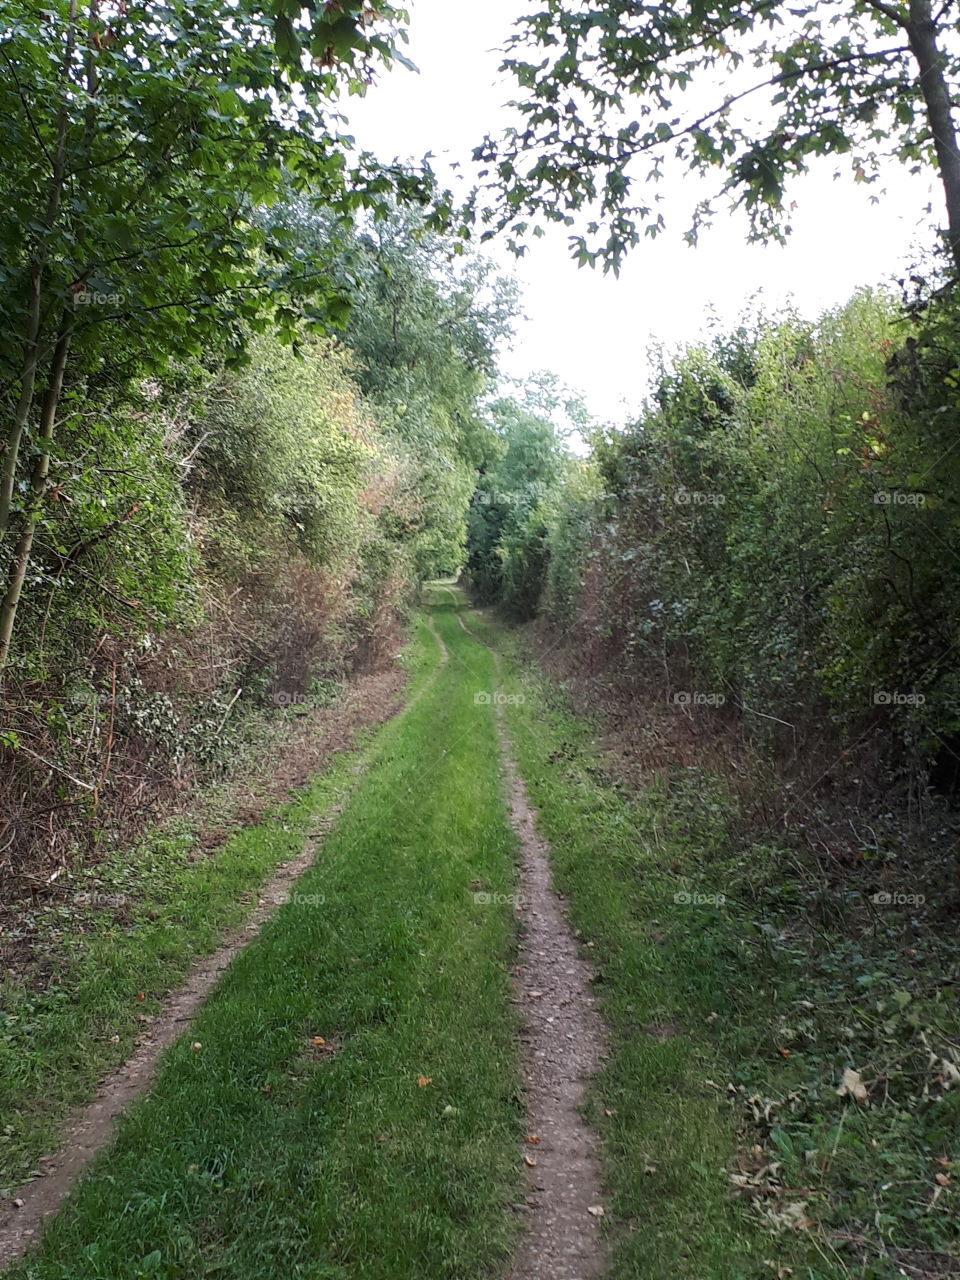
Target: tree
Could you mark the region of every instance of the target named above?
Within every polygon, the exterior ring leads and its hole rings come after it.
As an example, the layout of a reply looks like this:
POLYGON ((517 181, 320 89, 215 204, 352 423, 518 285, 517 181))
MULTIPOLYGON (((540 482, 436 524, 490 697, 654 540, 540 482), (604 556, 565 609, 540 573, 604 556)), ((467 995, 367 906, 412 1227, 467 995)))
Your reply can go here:
POLYGON ((500 447, 500 456, 483 467, 468 515, 468 549, 467 570, 475 593, 483 602, 498 601, 517 618, 533 616, 546 567, 546 530, 541 512, 544 501, 561 482, 567 460, 560 432, 547 415, 563 406, 557 396, 559 380, 548 374, 539 374, 521 391, 519 400, 507 396, 491 404, 489 412, 500 447))
POLYGON ((161 370, 169 359, 215 348, 240 357, 248 334, 273 322, 290 341, 303 317, 320 326, 343 320, 347 305, 328 268, 331 249, 311 256, 279 225, 274 231, 252 215, 256 205, 269 205, 292 188, 309 194, 347 223, 355 211, 393 196, 428 201, 429 174, 385 169, 340 133, 335 104, 341 92, 363 92, 378 65, 396 58, 403 11, 366 0, 338 0, 304 9, 290 0, 205 0, 142 4, 92 0, 82 13, 77 0, 54 0, 46 7, 10 0, 0 18, 0 140, 5 158, 0 204, 0 408, 6 419, 0 450, 0 557, 8 571, 8 586, 0 607, 0 670, 4 667, 35 532, 42 513, 64 389, 110 369, 140 376, 161 370))
POLYGON ((880 159, 891 155, 914 170, 932 163, 942 179, 947 213, 946 245, 960 270, 960 162, 952 106, 960 59, 954 37, 958 5, 948 0, 935 12, 932 0, 810 0, 704 3, 700 0, 665 6, 633 0, 545 0, 538 12, 522 19, 504 64, 523 92, 513 105, 523 121, 498 139, 488 138, 473 154, 496 197, 479 216, 487 235, 508 228, 515 246, 541 217, 573 227, 573 213, 590 210, 587 233, 570 235, 577 260, 617 271, 626 251, 665 226, 652 185, 663 176, 669 158, 697 174, 723 172, 721 191, 695 208, 689 238, 715 214, 716 199, 726 195, 748 212, 752 238, 783 237, 789 230, 786 187, 817 156, 850 156, 855 181, 874 181, 880 159), (695 102, 685 113, 682 100, 688 92, 695 102))
POLYGON ((357 379, 368 398, 388 412, 387 420, 412 460, 411 479, 419 496, 422 522, 419 558, 422 574, 427 577, 456 570, 461 562, 466 534, 465 511, 480 467, 490 455, 490 433, 480 404, 495 379, 498 349, 509 338, 518 306, 516 286, 484 260, 462 252, 462 242, 430 231, 422 216, 412 210, 398 211, 372 225, 356 238, 352 259, 353 305, 344 337, 358 357, 357 379))

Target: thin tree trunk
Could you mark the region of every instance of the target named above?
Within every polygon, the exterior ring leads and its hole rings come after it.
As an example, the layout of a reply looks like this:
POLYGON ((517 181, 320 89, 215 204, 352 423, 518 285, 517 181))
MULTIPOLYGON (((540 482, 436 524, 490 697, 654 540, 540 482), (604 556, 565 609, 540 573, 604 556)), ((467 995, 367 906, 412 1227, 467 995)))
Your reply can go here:
POLYGON ((936 24, 933 18, 930 0, 910 0, 907 33, 911 48, 920 69, 920 86, 932 132, 947 208, 949 246, 956 268, 960 273, 960 160, 950 92, 944 73, 945 58, 938 45, 936 24))
POLYGON ((42 404, 38 444, 42 448, 34 463, 29 500, 22 531, 14 553, 8 589, 0 607, 0 676, 7 664, 18 606, 29 563, 36 528, 39 521, 47 485, 53 429, 62 391, 64 374, 73 330, 72 316, 65 315, 59 339, 52 359, 49 381, 42 404))
POLYGON ((57 120, 57 129, 50 188, 44 218, 44 237, 31 264, 27 298, 27 315, 23 347, 24 355, 18 403, 3 448, 3 465, 0 471, 0 544, 4 539, 9 524, 21 439, 33 405, 40 354, 39 348, 42 290, 49 250, 48 238, 56 223, 63 191, 66 171, 67 137, 69 126, 69 82, 76 41, 77 0, 71 0, 63 68, 63 97, 57 120))
POLYGON ((3 467, 0 476, 0 541, 3 540, 10 518, 20 445, 24 429, 32 407, 39 355, 38 346, 41 306, 41 287, 43 264, 38 261, 31 270, 26 332, 24 336, 24 359, 20 382, 21 391, 4 448, 3 467))

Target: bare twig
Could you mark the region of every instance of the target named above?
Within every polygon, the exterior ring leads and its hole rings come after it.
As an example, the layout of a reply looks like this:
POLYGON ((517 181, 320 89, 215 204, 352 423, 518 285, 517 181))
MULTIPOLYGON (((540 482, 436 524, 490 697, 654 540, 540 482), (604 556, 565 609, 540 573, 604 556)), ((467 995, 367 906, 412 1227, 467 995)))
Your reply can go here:
POLYGON ((96 785, 82 781, 49 760, 21 744, 18 745, 17 750, 22 752, 65 777, 76 785, 81 787, 86 790, 93 792, 96 790, 96 785))

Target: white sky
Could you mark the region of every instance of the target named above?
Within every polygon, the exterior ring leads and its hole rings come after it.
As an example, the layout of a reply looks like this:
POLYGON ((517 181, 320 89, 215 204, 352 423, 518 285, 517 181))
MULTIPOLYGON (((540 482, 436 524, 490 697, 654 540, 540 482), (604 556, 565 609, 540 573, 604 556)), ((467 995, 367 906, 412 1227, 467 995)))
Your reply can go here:
MULTIPOLYGON (((666 233, 637 247, 618 280, 570 261, 564 227, 551 228, 543 240, 532 240, 526 257, 518 261, 491 241, 483 249, 521 283, 524 313, 512 352, 503 354, 502 372, 515 377, 548 368, 585 395, 588 408, 600 418, 621 422, 646 394, 645 350, 652 339, 671 345, 698 337, 711 307, 724 319, 733 320, 759 289, 771 310, 790 298, 808 316, 845 300, 858 286, 886 281, 910 260, 915 245, 932 243, 932 226, 942 219, 940 194, 934 183, 892 168, 876 186, 857 186, 849 174, 834 182, 832 160, 798 184, 791 194, 797 205, 787 246, 746 244, 746 221, 741 215, 719 220, 692 249, 681 240, 692 210, 691 180, 678 173, 658 186, 665 196, 666 233), (869 196, 882 193, 880 205, 871 205, 869 196)), ((446 165, 456 160, 468 168, 472 147, 512 117, 502 108, 514 90, 510 82, 497 76, 501 46, 517 17, 536 8, 534 0, 412 0, 409 55, 421 71, 415 75, 399 67, 362 98, 344 104, 356 141, 385 159, 418 157, 430 151, 442 180, 450 180, 446 165)))

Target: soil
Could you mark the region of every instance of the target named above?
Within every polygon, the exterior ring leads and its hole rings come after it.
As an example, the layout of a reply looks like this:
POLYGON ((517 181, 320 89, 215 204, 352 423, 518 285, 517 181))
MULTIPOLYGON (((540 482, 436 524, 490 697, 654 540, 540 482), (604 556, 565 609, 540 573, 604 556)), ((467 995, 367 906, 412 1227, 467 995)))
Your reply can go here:
MULTIPOLYGON (((594 1280, 602 1274, 605 1252, 599 1229, 603 1211, 597 1137, 581 1116, 586 1090, 605 1053, 606 1035, 589 986, 594 975, 581 953, 552 884, 547 847, 536 831, 535 817, 516 767, 501 708, 497 706, 498 730, 511 819, 522 845, 521 886, 518 907, 522 939, 513 977, 517 999, 524 1009, 523 1057, 529 1132, 520 1152, 527 1169, 526 1227, 509 1280, 594 1280)), ((159 1016, 145 1029, 128 1061, 102 1084, 94 1101, 68 1123, 60 1150, 40 1163, 41 1176, 22 1186, 0 1211, 0 1267, 10 1265, 34 1242, 45 1218, 56 1212, 89 1162, 112 1138, 123 1110, 151 1086, 160 1053, 181 1035, 223 972, 285 900, 293 883, 308 869, 324 836, 336 821, 348 797, 344 796, 316 827, 300 856, 282 865, 260 892, 258 904, 240 929, 227 938, 216 953, 198 963, 186 983, 168 997, 159 1016)), ((322 736, 307 724, 288 741, 290 749, 277 764, 271 789, 276 796, 303 783, 333 751, 345 749, 364 725, 385 719, 395 707, 396 678, 368 677, 345 698, 340 713, 322 736)), ((428 620, 440 653, 437 671, 449 660, 442 640, 428 620)), ((242 804, 232 820, 245 820, 242 804)), ((477 639, 459 616, 460 625, 477 639)))

